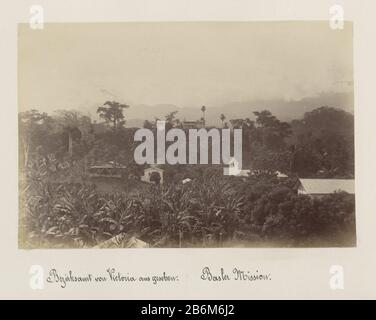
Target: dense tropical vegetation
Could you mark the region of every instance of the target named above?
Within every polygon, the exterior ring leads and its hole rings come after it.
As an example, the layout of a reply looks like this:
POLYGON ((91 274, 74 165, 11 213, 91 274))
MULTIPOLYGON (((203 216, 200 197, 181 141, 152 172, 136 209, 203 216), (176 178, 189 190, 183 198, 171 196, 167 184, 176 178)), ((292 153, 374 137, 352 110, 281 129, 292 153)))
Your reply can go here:
MULTIPOLYGON (((139 181, 144 168, 134 163, 133 152, 136 145, 133 139, 136 128, 127 128, 124 112, 128 105, 108 100, 104 105, 98 108, 98 116, 105 122, 97 122, 78 112, 63 110, 51 115, 34 110, 20 113, 20 244, 24 247, 93 247, 120 234, 129 234, 144 241, 153 247, 254 246, 346 246, 355 244, 355 212, 354 196, 344 193, 337 193, 318 199, 296 194, 292 188, 297 177, 324 178, 352 178, 354 174, 354 138, 353 115, 338 109, 322 107, 306 113, 303 118, 287 122, 280 121, 267 110, 253 113, 254 119, 233 119, 228 122, 234 128, 243 128, 243 165, 257 170, 257 174, 243 179, 225 176, 221 166, 184 165, 164 166, 166 183, 145 184, 139 181), (109 161, 126 166, 126 173, 113 189, 100 188, 98 183, 89 177, 87 170, 92 164, 109 161), (277 170, 288 174, 289 178, 280 179, 274 174, 277 170), (180 182, 186 178, 192 179, 187 185, 180 182)), ((175 112, 166 115, 167 127, 181 127, 182 123, 175 112)), ((155 130, 155 122, 145 121, 145 127, 155 130)), ((226 116, 222 114, 218 116, 224 128, 226 116)), ((206 107, 202 107, 203 120, 206 107)))

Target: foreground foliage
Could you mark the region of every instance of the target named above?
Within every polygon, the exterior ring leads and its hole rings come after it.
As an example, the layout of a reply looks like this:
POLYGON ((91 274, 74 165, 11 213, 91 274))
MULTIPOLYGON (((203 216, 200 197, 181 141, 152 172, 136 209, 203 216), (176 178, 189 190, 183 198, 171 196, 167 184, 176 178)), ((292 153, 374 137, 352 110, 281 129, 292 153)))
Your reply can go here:
POLYGON ((21 215, 20 224, 21 246, 34 248, 47 247, 94 247, 114 238, 115 244, 107 247, 122 246, 116 241, 122 234, 144 242, 151 247, 281 246, 347 246, 355 244, 355 230, 354 197, 345 193, 338 193, 318 199, 296 194, 289 187, 291 181, 278 179, 274 176, 266 173, 244 180, 234 177, 226 177, 214 171, 204 174, 187 184, 172 183, 162 186, 149 185, 132 193, 126 192, 107 194, 100 193, 95 186, 87 183, 59 183, 50 181, 44 167, 40 165, 39 169, 34 168, 21 185, 21 215))

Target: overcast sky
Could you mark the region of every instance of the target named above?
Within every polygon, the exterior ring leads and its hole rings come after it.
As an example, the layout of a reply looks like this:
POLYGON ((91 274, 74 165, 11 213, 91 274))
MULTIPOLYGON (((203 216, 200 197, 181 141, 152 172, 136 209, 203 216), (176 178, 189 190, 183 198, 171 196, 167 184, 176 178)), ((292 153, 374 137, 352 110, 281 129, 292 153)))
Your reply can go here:
POLYGON ((44 30, 32 30, 26 25, 19 25, 19 110, 34 108, 49 112, 60 108, 77 109, 112 99, 132 105, 169 103, 182 107, 218 106, 235 101, 245 101, 253 99, 298 99, 329 91, 344 91, 352 89, 352 26, 346 23, 344 30, 330 30, 328 21, 322 22, 286 22, 202 23, 99 23, 64 24, 46 24, 44 30))

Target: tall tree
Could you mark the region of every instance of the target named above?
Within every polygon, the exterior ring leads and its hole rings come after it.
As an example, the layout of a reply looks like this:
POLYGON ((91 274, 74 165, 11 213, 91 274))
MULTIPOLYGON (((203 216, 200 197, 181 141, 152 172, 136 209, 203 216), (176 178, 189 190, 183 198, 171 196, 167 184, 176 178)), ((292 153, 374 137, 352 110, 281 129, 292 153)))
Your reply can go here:
POLYGON ((230 120, 231 126, 232 128, 237 129, 242 129, 242 140, 243 150, 246 151, 250 151, 251 144, 252 140, 252 135, 255 129, 255 125, 253 121, 248 118, 244 118, 246 119, 232 119, 230 120))
POLYGON ((174 111, 169 113, 165 116, 166 122, 166 130, 168 130, 172 128, 181 126, 181 123, 179 119, 175 117, 177 116, 175 115, 179 112, 178 111, 174 111))
POLYGON ((270 149, 280 149, 284 147, 285 143, 284 139, 291 135, 291 125, 285 122, 282 122, 273 115, 268 110, 264 110, 260 112, 254 112, 256 117, 256 121, 257 127, 255 133, 255 138, 261 145, 270 149))
POLYGON ((276 117, 272 115, 270 111, 266 110, 262 110, 264 111, 258 112, 259 111, 253 112, 256 117, 256 123, 258 126, 263 128, 268 127, 274 127, 279 121, 276 117))
POLYGON ((48 119, 47 113, 42 113, 37 110, 33 109, 32 110, 19 113, 19 121, 20 135, 23 148, 24 156, 24 165, 27 166, 33 138, 32 138, 35 133, 40 126, 48 119))
POLYGON ((222 127, 224 127, 224 121, 226 118, 224 114, 221 114, 220 117, 220 119, 222 123, 222 127))
POLYGON ((202 116, 204 123, 205 121, 205 114, 206 108, 207 107, 203 106, 202 105, 201 110, 203 114, 203 118, 202 116))
POLYGON ((56 120, 63 132, 63 136, 66 136, 68 141, 68 145, 67 149, 68 153, 71 158, 73 157, 73 142, 81 139, 82 135, 84 131, 89 131, 91 122, 89 118, 76 111, 72 110, 57 110, 56 113, 56 120))
POLYGON ((123 126, 125 124, 124 113, 123 115, 123 110, 129 108, 129 105, 125 104, 120 104, 119 102, 113 101, 106 101, 103 106, 99 107, 98 106, 97 112, 101 118, 105 120, 107 124, 108 123, 112 123, 114 130, 118 128, 119 126, 123 126))
POLYGON ((354 173, 354 116, 351 114, 342 110, 328 107, 321 107, 309 112, 305 113, 304 118, 299 120, 293 120, 291 124, 294 134, 291 138, 296 147, 292 164, 292 170, 303 177, 319 177, 334 178, 353 177, 354 173))

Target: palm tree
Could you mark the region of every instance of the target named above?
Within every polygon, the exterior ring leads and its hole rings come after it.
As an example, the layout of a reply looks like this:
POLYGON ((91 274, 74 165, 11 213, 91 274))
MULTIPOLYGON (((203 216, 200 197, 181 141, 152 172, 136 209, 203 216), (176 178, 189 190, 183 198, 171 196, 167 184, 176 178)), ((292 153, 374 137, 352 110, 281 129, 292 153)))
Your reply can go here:
POLYGON ((224 121, 226 118, 224 114, 221 114, 220 117, 220 119, 222 123, 222 127, 224 127, 224 121))
POLYGON ((203 114, 203 120, 205 123, 205 114, 206 108, 207 107, 203 106, 202 105, 201 110, 203 114))
POLYGON ((77 140, 81 139, 83 131, 88 131, 90 127, 90 118, 84 116, 78 112, 73 110, 59 110, 55 112, 56 114, 56 118, 57 122, 62 129, 64 135, 68 136, 68 153, 71 158, 73 155, 73 140, 77 140))

